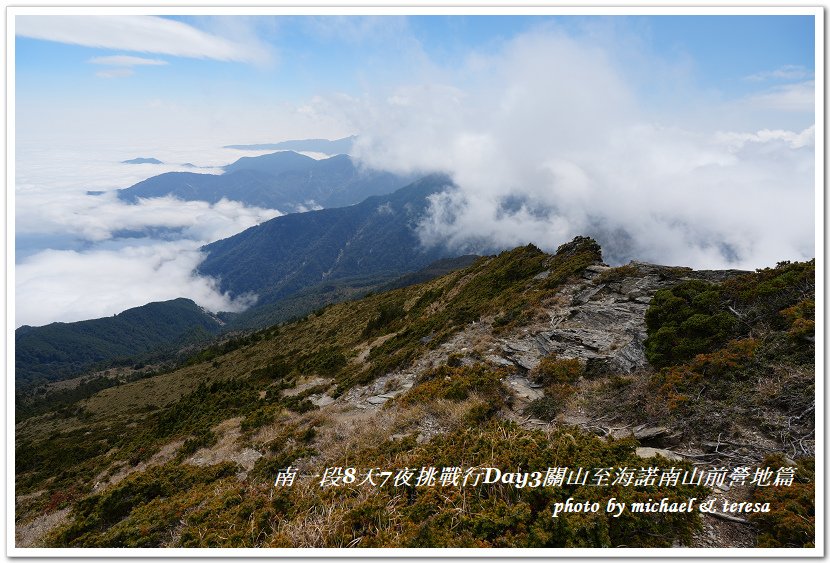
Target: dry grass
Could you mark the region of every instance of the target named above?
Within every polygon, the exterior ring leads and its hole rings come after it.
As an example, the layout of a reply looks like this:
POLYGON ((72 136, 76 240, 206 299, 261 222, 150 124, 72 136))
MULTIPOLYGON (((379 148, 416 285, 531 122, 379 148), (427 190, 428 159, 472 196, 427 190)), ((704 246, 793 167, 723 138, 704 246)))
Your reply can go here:
POLYGON ((35 518, 31 521, 23 524, 16 524, 15 529, 15 547, 22 548, 26 548, 43 547, 40 541, 42 537, 52 530, 68 521, 68 518, 71 508, 65 508, 57 511, 39 516, 35 518))
POLYGON ((185 441, 180 439, 169 442, 164 445, 152 456, 147 460, 131 466, 125 462, 119 462, 98 475, 93 489, 95 491, 103 490, 118 483, 133 473, 140 471, 144 471, 150 467, 162 465, 174 458, 176 453, 185 441))

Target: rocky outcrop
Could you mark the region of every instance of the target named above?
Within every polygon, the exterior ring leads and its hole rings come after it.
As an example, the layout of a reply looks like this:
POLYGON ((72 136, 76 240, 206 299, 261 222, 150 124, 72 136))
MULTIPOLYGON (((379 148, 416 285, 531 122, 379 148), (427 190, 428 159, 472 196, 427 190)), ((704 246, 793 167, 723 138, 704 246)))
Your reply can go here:
MULTIPOLYGON (((578 359, 584 364, 586 377, 596 378, 606 374, 628 374, 650 369, 643 350, 646 337, 645 314, 655 293, 686 279, 722 280, 742 272, 734 271, 702 271, 634 262, 614 269, 602 263, 590 264, 579 276, 558 287, 554 297, 541 301, 534 320, 500 333, 493 329, 493 318, 484 318, 470 324, 436 348, 426 350, 411 366, 379 377, 366 385, 353 387, 335 401, 324 394, 310 397, 316 405, 346 404, 364 411, 373 411, 410 389, 423 373, 446 362, 453 355, 466 365, 484 361, 507 370, 506 384, 520 407, 543 396, 543 391, 529 374, 545 356, 578 359)), ((626 434, 634 434, 645 445, 661 445, 666 429, 651 429, 656 435, 650 435, 641 428, 626 434)), ((534 276, 534 281, 544 282, 549 271, 534 276)))
POLYGON ((689 278, 719 281, 743 272, 734 270, 697 272, 687 268, 676 268, 634 262, 620 268, 613 268, 600 264, 587 267, 581 281, 564 286, 560 292, 561 298, 545 308, 550 320, 549 324, 526 327, 521 333, 508 335, 499 339, 501 351, 491 360, 502 364, 509 362, 523 370, 532 370, 543 356, 554 354, 563 358, 576 358, 584 361, 587 375, 594 376, 609 373, 630 373, 646 368, 648 363, 644 353, 644 342, 646 338, 645 314, 651 300, 657 291, 689 278))

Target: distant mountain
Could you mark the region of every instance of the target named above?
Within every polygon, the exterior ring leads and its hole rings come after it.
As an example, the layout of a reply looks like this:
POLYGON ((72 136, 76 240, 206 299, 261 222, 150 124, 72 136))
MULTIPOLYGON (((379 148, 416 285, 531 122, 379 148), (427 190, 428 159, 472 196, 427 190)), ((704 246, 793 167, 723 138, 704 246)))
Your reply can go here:
POLYGON ((155 158, 149 158, 139 157, 133 159, 122 161, 123 164, 163 164, 163 162, 155 158))
MULTIPOLYGON (((446 259, 450 253, 443 247, 423 248, 415 230, 426 208, 428 196, 446 188, 452 181, 444 175, 432 175, 388 195, 371 197, 356 205, 285 215, 203 248, 208 254, 198 272, 219 279, 221 290, 236 295, 255 293, 259 298, 256 306, 241 314, 223 314, 222 322, 185 298, 133 308, 113 317, 72 323, 54 323, 41 327, 20 327, 16 332, 16 379, 18 387, 70 378, 108 362, 176 348, 225 332, 260 327, 302 316, 321 307, 391 287, 400 287, 430 279, 471 263, 472 257, 446 259)), ((257 180, 266 172, 240 170, 221 176, 171 172, 147 181, 145 186, 168 176, 257 180)), ((132 236, 127 230, 118 236, 132 236)))
POLYGON ((161 197, 169 194, 188 201, 199 200, 214 203, 224 198, 255 206, 289 211, 306 210, 309 206, 334 207, 354 204, 370 196, 390 193, 412 181, 412 177, 361 168, 349 157, 344 154, 319 161, 291 151, 283 151, 256 157, 244 157, 225 167, 225 173, 220 175, 179 172, 166 173, 150 178, 118 192, 118 198, 134 204, 139 198, 161 197))
POLYGON ((273 177, 267 174, 248 170, 241 170, 235 173, 218 175, 189 172, 170 172, 152 177, 126 189, 118 190, 119 199, 131 203, 137 203, 139 198, 153 198, 171 195, 187 201, 199 200, 215 203, 224 198, 242 202, 247 205, 271 208, 277 208, 289 201, 288 196, 277 189, 274 185, 273 177))
POLYGON ((282 216, 260 224, 234 236, 202 247, 208 256, 199 267, 199 273, 217 278, 223 291, 230 291, 234 296, 252 292, 259 296, 259 306, 287 298, 318 284, 354 285, 383 277, 385 281, 419 269, 450 254, 443 247, 423 248, 415 229, 426 208, 428 195, 441 191, 452 183, 445 175, 431 175, 389 195, 371 197, 356 205, 282 216))
POLYGON ((287 150, 254 157, 242 157, 233 163, 223 167, 226 173, 231 173, 242 170, 248 170, 266 173, 276 176, 289 172, 304 173, 313 169, 318 161, 308 156, 302 155, 296 152, 287 150))
POLYGON ((188 342, 198 342, 218 333, 223 323, 188 299, 179 298, 174 300, 152 303, 127 310, 115 316, 70 323, 53 323, 40 327, 22 326, 15 331, 15 380, 18 387, 72 377, 83 372, 96 363, 130 357, 161 349, 168 349, 180 346, 188 342))
POLYGON ((342 154, 350 154, 355 140, 357 136, 352 136, 336 140, 318 139, 290 140, 276 143, 228 145, 222 148, 227 148, 243 150, 284 150, 317 152, 331 155, 342 154))

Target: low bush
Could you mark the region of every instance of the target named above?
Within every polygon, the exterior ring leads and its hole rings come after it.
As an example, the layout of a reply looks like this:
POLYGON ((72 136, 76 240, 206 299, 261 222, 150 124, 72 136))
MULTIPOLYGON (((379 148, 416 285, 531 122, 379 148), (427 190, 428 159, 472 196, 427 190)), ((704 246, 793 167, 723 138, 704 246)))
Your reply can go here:
MULTIPOLYGON (((752 514, 749 519, 759 528, 758 547, 775 548, 809 548, 815 546, 815 474, 813 458, 800 458, 797 463, 797 471, 794 482, 789 486, 758 487, 753 491, 752 502, 770 503, 770 512, 752 514)), ((760 466, 764 467, 776 468, 789 465, 780 454, 766 457, 760 466)))

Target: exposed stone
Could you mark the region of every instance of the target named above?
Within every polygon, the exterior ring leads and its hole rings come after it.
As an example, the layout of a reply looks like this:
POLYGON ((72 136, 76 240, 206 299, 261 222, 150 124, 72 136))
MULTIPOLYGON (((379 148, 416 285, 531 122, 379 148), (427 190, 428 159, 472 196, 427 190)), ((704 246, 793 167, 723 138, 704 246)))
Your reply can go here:
POLYGON ((235 461, 247 471, 250 471, 254 466, 256 462, 262 455, 261 453, 250 448, 246 448, 231 457, 231 460, 235 461))
POLYGON ((15 547, 19 548, 46 547, 41 544, 42 537, 51 530, 66 522, 72 509, 68 507, 56 511, 41 515, 35 518, 31 521, 23 524, 16 524, 15 537, 15 547))
POLYGON ((595 295, 605 287, 604 283, 596 286, 590 286, 576 295, 574 296, 572 304, 575 305, 580 305, 588 302, 595 295))
POLYGON ((648 427, 640 429, 634 432, 634 437, 641 442, 653 440, 667 436, 669 434, 669 430, 665 427, 661 426, 657 426, 653 427, 648 427))
POLYGON ((602 264, 590 264, 585 269, 586 272, 601 273, 610 269, 612 267, 602 264))
POLYGON ((683 457, 673 452, 668 450, 649 447, 638 447, 635 451, 636 455, 642 458, 651 458, 659 455, 667 459, 675 461, 682 461, 683 457))
POLYGON ((319 395, 313 395, 309 397, 311 403, 318 407, 323 407, 333 403, 336 400, 325 394, 319 395))
POLYGON ((494 354, 492 354, 485 356, 486 360, 494 364, 506 367, 510 367, 514 366, 513 362, 512 362, 494 354))
POLYGON ((512 374, 505 379, 511 389, 519 398, 531 401, 535 400, 543 396, 543 391, 536 386, 533 385, 527 377, 519 374, 512 374))

